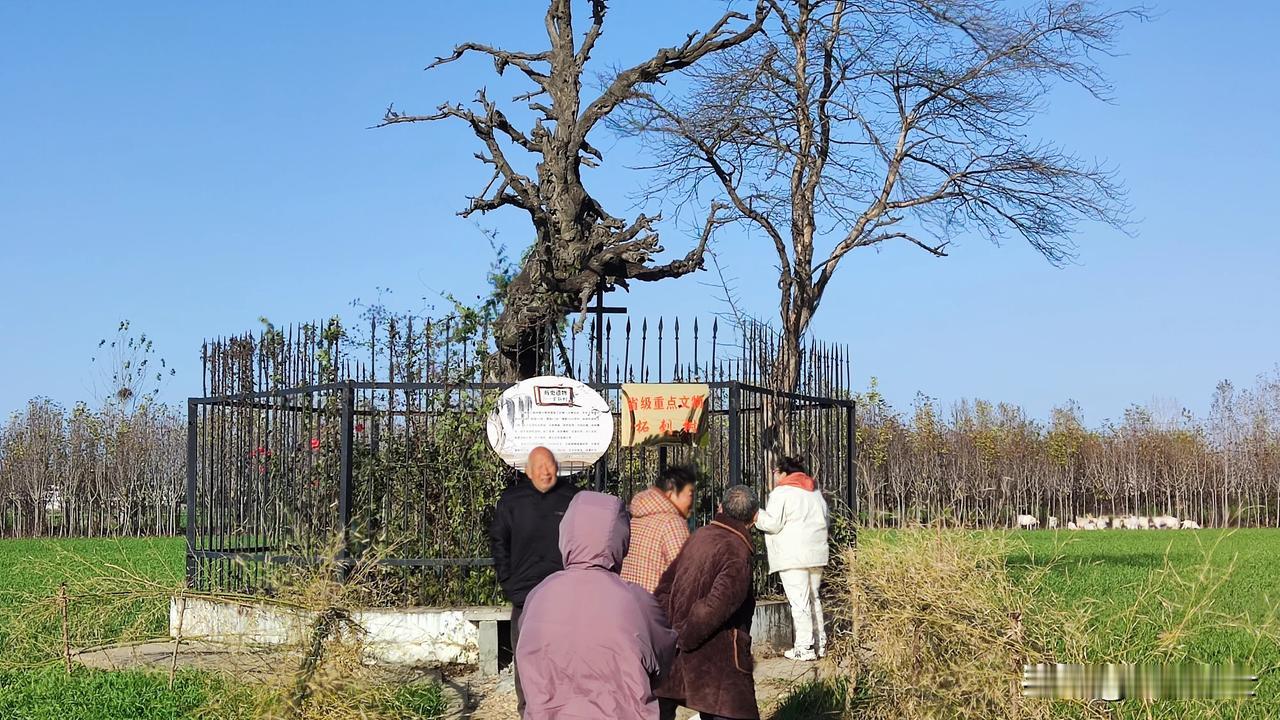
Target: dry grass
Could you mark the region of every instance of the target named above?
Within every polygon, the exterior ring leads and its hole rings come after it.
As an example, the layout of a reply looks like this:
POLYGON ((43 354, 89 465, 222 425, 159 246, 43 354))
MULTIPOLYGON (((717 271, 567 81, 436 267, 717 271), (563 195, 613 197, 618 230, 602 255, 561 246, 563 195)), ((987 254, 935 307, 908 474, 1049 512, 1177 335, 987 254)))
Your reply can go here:
POLYGON ((1261 672, 1275 671, 1259 664, 1280 638, 1276 612, 1253 618, 1219 611, 1221 591, 1234 570, 1233 558, 1223 558, 1216 545, 1205 546, 1199 562, 1180 566, 1167 561, 1133 587, 1117 588, 1117 594, 1137 599, 1121 611, 1087 598, 1064 604, 1047 589, 1046 576, 1054 570, 1057 557, 1041 558, 1014 573, 1007 562, 1013 550, 1025 551, 1013 535, 918 528, 866 538, 855 551, 847 551, 831 585, 839 595, 830 605, 838 624, 830 655, 840 677, 853 681, 853 690, 845 694, 847 716, 872 720, 887 719, 982 718, 987 719, 1268 717, 1260 702, 1183 701, 1106 703, 1026 698, 1020 689, 1024 663, 1164 663, 1241 661, 1261 672), (1203 657, 1194 650, 1196 637, 1247 632, 1253 652, 1247 657, 1203 657))
POLYGON ((369 661, 364 647, 364 631, 352 618, 353 609, 379 604, 381 588, 376 576, 377 566, 373 561, 356 567, 344 582, 339 582, 339 567, 336 562, 310 568, 294 568, 280 574, 271 603, 308 617, 307 631, 299 644, 284 646, 278 670, 251 686, 252 717, 274 720, 396 720, 439 717, 444 709, 438 686, 423 684, 413 685, 413 673, 395 671, 369 661))
MULTIPOLYGON (((1106 663, 1242 662, 1265 675, 1262 690, 1275 687, 1280 611, 1273 602, 1254 603, 1251 617, 1245 604, 1226 602, 1242 576, 1262 583, 1258 557, 1240 556, 1243 547, 1262 543, 1255 535, 1200 534, 1206 541, 1173 558, 1139 547, 1107 545, 1108 555, 1080 551, 1084 541, 1040 542, 1033 558, 1023 535, 924 530, 863 534, 857 550, 842 557, 845 569, 832 572, 829 611, 839 623, 830 654, 840 681, 800 688, 782 704, 778 717, 837 717, 832 702, 844 702, 846 716, 865 719, 986 718, 1280 718, 1274 698, 1245 702, 1121 703, 1109 706, 1026 699, 1020 693, 1022 664, 1039 661, 1106 663), (1062 582, 1069 573, 1106 578, 1097 585, 1062 582), (1144 551, 1151 565, 1136 562, 1144 551)), ((272 651, 269 672, 230 672, 198 687, 178 669, 174 696, 194 696, 196 688, 213 699, 195 700, 200 717, 338 720, 400 720, 439 717, 443 703, 437 687, 365 663, 361 633, 348 618, 351 609, 378 603, 379 578, 358 570, 346 585, 337 583, 333 565, 281 573, 275 605, 303 613, 313 621, 302 642, 272 651)), ((61 554, 14 564, 10 574, 24 573, 24 588, 0 591, 0 673, 33 671, 42 683, 62 674, 64 650, 58 587, 67 583, 68 645, 78 648, 167 637, 169 598, 179 590, 180 566, 129 547, 127 553, 61 554)), ((514 718, 513 694, 487 696, 473 718, 514 718)), ((138 692, 123 685, 118 691, 121 707, 138 692)), ((50 684, 48 698, 66 695, 50 684)), ((93 703, 105 702, 95 687, 93 703)))
POLYGON ((832 608, 840 619, 840 629, 833 641, 830 657, 850 677, 856 677, 865 700, 861 718, 1046 718, 1050 715, 1021 697, 1022 664, 1048 659, 1045 651, 1034 643, 1045 623, 1062 623, 1066 619, 1026 613, 1034 598, 1008 578, 1004 563, 1009 551, 998 536, 944 531, 921 530, 899 533, 890 538, 865 542, 845 559, 846 566, 836 585, 843 595, 832 608))
MULTIPOLYGON (((276 720, 402 720, 442 717, 445 703, 438 684, 417 682, 424 676, 391 670, 367 661, 362 630, 351 618, 351 609, 375 604, 381 591, 373 576, 356 569, 344 584, 339 581, 336 563, 281 572, 271 606, 306 617, 307 629, 299 643, 273 649, 266 673, 259 667, 251 674, 238 667, 216 672, 208 680, 228 691, 213 694, 197 715, 212 718, 260 718, 276 720)), ((154 579, 130 561, 89 562, 80 556, 46 558, 47 568, 33 568, 33 573, 56 581, 22 591, 10 591, 1 607, 0 632, 6 643, 0 658, 0 671, 28 671, 66 664, 84 649, 168 640, 169 601, 174 595, 259 604, 263 599, 221 594, 192 592, 173 582, 154 579)), ((175 662, 169 666, 169 688, 182 673, 176 660, 180 646, 175 642, 175 662)), ((242 647, 247 656, 256 648, 242 647)))

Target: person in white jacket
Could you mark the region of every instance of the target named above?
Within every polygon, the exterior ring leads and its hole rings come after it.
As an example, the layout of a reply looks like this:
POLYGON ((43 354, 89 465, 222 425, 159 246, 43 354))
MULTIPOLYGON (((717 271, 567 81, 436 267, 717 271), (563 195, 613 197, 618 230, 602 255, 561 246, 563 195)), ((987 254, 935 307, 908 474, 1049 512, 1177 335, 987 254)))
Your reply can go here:
POLYGON ((794 648, 783 653, 788 659, 812 662, 825 653, 826 637, 822 607, 818 592, 824 569, 829 560, 828 539, 829 512, 826 502, 804 464, 795 458, 781 457, 776 464, 772 489, 765 507, 759 511, 756 527, 766 534, 766 544, 770 573, 778 573, 790 605, 795 633, 794 648))

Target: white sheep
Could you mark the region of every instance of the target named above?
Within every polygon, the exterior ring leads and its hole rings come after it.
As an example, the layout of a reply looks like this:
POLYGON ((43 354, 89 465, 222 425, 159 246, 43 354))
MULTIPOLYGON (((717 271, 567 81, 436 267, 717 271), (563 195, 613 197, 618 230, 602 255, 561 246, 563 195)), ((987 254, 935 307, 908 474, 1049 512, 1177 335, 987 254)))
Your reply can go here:
POLYGON ((1120 516, 1115 516, 1112 518, 1111 527, 1113 529, 1120 529, 1124 527, 1124 518, 1120 516))
POLYGON ((1097 530, 1097 525, 1094 519, 1089 519, 1083 524, 1082 528, 1085 530, 1097 530))
POLYGON ((1123 523, 1123 527, 1126 529, 1133 530, 1140 529, 1139 517, 1130 515, 1124 518, 1123 523))
POLYGON ((1158 529, 1177 529, 1179 526, 1179 519, 1170 515, 1164 515, 1162 516, 1158 516, 1152 519, 1154 527, 1158 529))
POLYGON ((1016 521, 1018 527, 1025 529, 1032 529, 1038 526, 1039 522, 1037 518, 1030 515, 1021 514, 1017 516, 1016 521))
POLYGON ((1182 530, 1191 529, 1196 530, 1201 529, 1201 526, 1196 522, 1192 520, 1183 520, 1180 526, 1182 530))
POLYGON ((1079 530, 1079 525, 1074 521, 1068 521, 1067 526, 1068 530, 1079 530))
POLYGON ((1048 525, 1050 529, 1055 529, 1059 527, 1059 523, 1058 518, 1053 516, 1048 516, 1048 525))

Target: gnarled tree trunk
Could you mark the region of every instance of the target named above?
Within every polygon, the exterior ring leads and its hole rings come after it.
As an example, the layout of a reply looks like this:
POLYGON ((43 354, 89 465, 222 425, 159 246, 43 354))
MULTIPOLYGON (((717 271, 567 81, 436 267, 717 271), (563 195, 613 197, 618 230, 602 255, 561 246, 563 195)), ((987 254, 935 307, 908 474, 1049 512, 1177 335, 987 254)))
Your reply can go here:
POLYGON ((498 353, 489 374, 493 379, 509 381, 532 376, 543 366, 550 348, 545 335, 569 314, 582 311, 597 290, 627 286, 628 281, 653 281, 681 276, 700 269, 718 207, 713 205, 703 237, 685 257, 663 264, 654 261, 663 250, 653 225, 661 218, 641 214, 630 220, 610 215, 584 186, 581 168, 598 166, 604 155, 588 141, 591 132, 644 86, 658 82, 666 75, 689 67, 705 57, 745 42, 761 29, 768 10, 764 0, 758 1, 754 19, 735 12, 726 13, 708 31, 690 33, 680 45, 661 49, 646 60, 614 74, 599 95, 589 100, 582 98, 582 76, 604 26, 607 10, 606 0, 589 0, 591 20, 579 43, 573 20, 574 0, 549 0, 544 22, 550 48, 536 52, 510 51, 472 42, 458 45, 450 56, 439 58, 430 67, 448 64, 474 53, 490 57, 498 74, 514 67, 534 85, 512 102, 526 102, 537 118, 530 129, 515 128, 505 112, 481 90, 477 94, 472 110, 460 104, 446 104, 430 115, 407 115, 388 108, 380 126, 454 118, 466 122, 485 149, 476 157, 494 169, 491 180, 460 214, 464 216, 511 207, 527 212, 534 230, 534 243, 508 290, 494 331, 498 353), (519 172, 509 156, 530 154, 537 171, 533 177, 519 172))

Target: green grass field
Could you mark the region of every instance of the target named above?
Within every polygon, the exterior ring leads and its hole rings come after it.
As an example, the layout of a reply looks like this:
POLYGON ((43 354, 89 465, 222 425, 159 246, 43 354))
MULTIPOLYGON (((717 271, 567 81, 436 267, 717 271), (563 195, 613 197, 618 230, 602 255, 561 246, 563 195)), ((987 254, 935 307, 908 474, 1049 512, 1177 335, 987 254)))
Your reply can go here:
MULTIPOLYGON (((1010 580, 1036 590, 1033 605, 1075 619, 1080 627, 1063 630, 1056 646, 1050 638, 1049 652, 1074 662, 1143 664, 1206 663, 1217 665, 1237 661, 1262 676, 1255 699, 1209 703, 1127 701, 1110 705, 1110 718, 1234 718, 1264 720, 1280 718, 1280 597, 1280 530, 1206 530, 1193 532, 1072 531, 993 532, 1005 541, 1010 580), (1068 638, 1073 640, 1074 654, 1067 652, 1068 638)), ((838 718, 848 686, 819 681, 798 686, 773 720, 838 718)), ((869 547, 883 542, 894 546, 902 536, 896 530, 861 532, 860 539, 869 547)), ((1071 718, 1079 716, 1069 706, 1054 704, 1054 717, 1071 718)))
MULTIPOLYGON (((54 601, 60 582, 78 588, 100 576, 118 576, 133 573, 161 584, 176 585, 182 576, 184 540, 164 539, 81 540, 0 540, 0 665, 0 720, 162 719, 188 717, 222 689, 214 680, 194 673, 181 673, 171 690, 167 676, 137 672, 111 673, 78 668, 68 677, 61 663, 49 659, 60 639, 60 624, 41 616, 54 601)), ((86 606, 93 601, 76 601, 74 596, 68 606, 71 629, 84 645, 105 642, 121 633, 161 635, 166 634, 167 611, 164 602, 154 599, 115 608, 106 622, 98 622, 101 610, 86 606), (93 622, 77 622, 79 616, 93 618, 93 622)))
MULTIPOLYGON (((1054 594, 1054 602, 1066 608, 1097 604, 1105 618, 1125 618, 1135 608, 1153 610, 1135 603, 1154 576, 1159 580, 1166 565, 1177 570, 1187 585, 1181 594, 1205 602, 1209 611, 1246 618, 1253 625, 1276 621, 1280 596, 1280 530, 1243 529, 1230 531, 1161 532, 1157 531, 1032 532, 1019 535, 1027 550, 1010 557, 1012 567, 1049 566, 1045 584, 1054 594)), ((1188 636, 1187 645, 1194 655, 1212 663, 1250 654, 1254 645, 1243 633, 1215 631, 1211 636, 1188 636)), ((1142 639, 1154 643, 1161 628, 1151 625, 1139 627, 1149 634, 1142 639)), ((1280 663, 1280 654, 1270 653, 1271 663, 1280 663)), ((1100 651, 1107 638, 1097 638, 1100 651)))
MULTIPOLYGON (((146 582, 157 584, 157 590, 177 587, 183 576, 185 540, 178 538, 128 538, 111 540, 0 540, 0 612, 30 605, 42 599, 52 599, 56 596, 59 584, 65 582, 72 588, 70 611, 73 617, 83 612, 98 613, 94 608, 85 608, 73 595, 78 590, 141 589, 146 582)), ((159 591, 149 602, 138 603, 127 612, 119 613, 107 625, 91 628, 73 621, 74 629, 90 644, 89 633, 98 633, 106 641, 119 636, 126 626, 132 634, 167 635, 168 609, 159 591)), ((0 659, 15 650, 10 643, 0 642, 0 659)), ((7 628, 0 624, 1 641, 7 628)))
MULTIPOLYGON (((182 581, 185 541, 181 538, 86 540, 0 540, 0 709, 0 720, 153 720, 198 717, 214 720, 249 720, 248 702, 239 703, 240 688, 222 678, 193 671, 179 671, 171 689, 167 674, 136 671, 105 672, 76 666, 69 676, 61 659, 61 620, 57 609, 59 586, 65 582, 69 588, 68 615, 71 644, 76 648, 168 636, 168 594, 182 581), (108 597, 122 589, 132 597, 108 597)), ((408 720, 437 718, 445 703, 438 686, 402 686, 386 699, 396 716, 408 720)))
MULTIPOLYGON (((1097 620, 1089 634, 1089 648, 1101 661, 1138 662, 1116 655, 1173 641, 1187 659, 1214 663, 1252 659, 1256 670, 1265 672, 1258 699, 1241 704, 1239 717, 1280 718, 1280 646, 1259 642, 1248 628, 1276 623, 1280 593, 1280 530, 1212 531, 1191 532, 1030 532, 1012 534, 1015 550, 1008 560, 1015 576, 1043 570, 1046 603, 1086 613, 1097 620), (1228 616, 1246 619, 1246 626, 1232 627, 1211 620, 1228 616), (1196 608, 1196 621, 1171 608, 1196 608), (1169 633, 1184 624, 1183 632, 1169 633)), ((55 598, 60 582, 82 583, 96 576, 131 575, 170 587, 182 579, 182 539, 130 540, 0 540, 0 720, 124 720, 192 717, 211 697, 231 691, 213 677, 181 672, 172 691, 164 674, 76 670, 69 678, 55 655, 60 630, 56 624, 36 628, 53 644, 32 644, 22 639, 31 633, 31 602, 55 598), (25 632, 13 632, 15 621, 25 632)), ((164 603, 153 597, 121 604, 104 613, 79 606, 74 597, 69 609, 78 647, 121 636, 164 635, 167 615, 164 603), (76 615, 95 618, 90 627, 76 627, 76 615)), ((1134 709, 1133 717, 1147 717, 1134 709)))
MULTIPOLYGON (((1280 628, 1280 530, 1242 529, 1177 532, 1108 530, 1085 532, 1043 531, 1014 534, 1026 549, 1009 557, 1014 576, 1037 566, 1046 570, 1043 586, 1052 605, 1075 610, 1093 619, 1088 640, 1090 662, 1139 663, 1169 657, 1218 665, 1238 661, 1261 676, 1256 699, 1222 704, 1217 717, 1280 718, 1280 646, 1275 642, 1280 628)), ((1129 703, 1131 711, 1119 716, 1148 717, 1140 705, 1129 703)), ((1150 705, 1158 718, 1161 703, 1150 705)))

